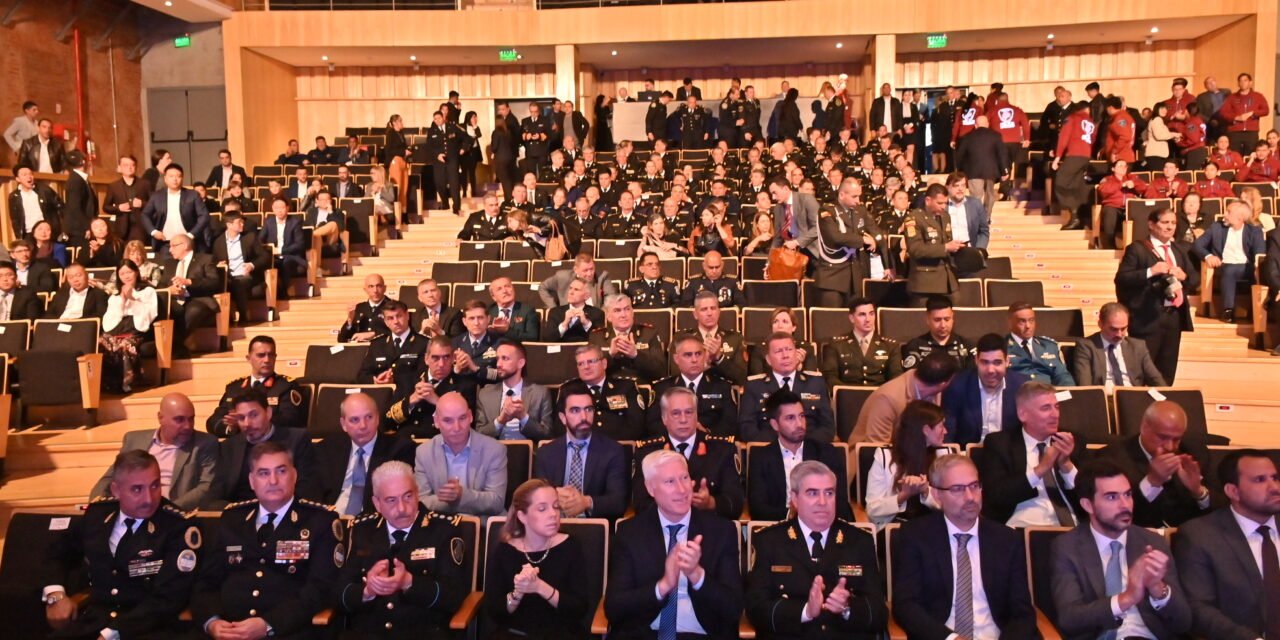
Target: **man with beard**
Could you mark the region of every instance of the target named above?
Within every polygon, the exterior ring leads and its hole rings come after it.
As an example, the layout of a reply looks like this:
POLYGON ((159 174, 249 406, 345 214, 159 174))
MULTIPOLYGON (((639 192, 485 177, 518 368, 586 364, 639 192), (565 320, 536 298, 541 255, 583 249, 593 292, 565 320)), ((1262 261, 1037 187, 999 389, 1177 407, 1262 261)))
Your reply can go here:
POLYGON ((799 490, 790 483, 795 467, 805 461, 817 461, 826 465, 836 477, 836 493, 831 506, 836 516, 851 522, 853 518, 847 494, 848 486, 844 454, 831 445, 808 437, 808 423, 802 398, 793 391, 781 390, 769 396, 764 404, 763 410, 776 438, 764 446, 748 448, 750 461, 748 465, 747 496, 750 514, 754 520, 783 520, 787 517, 788 497, 793 501, 799 490))
POLYGON ((553 418, 550 395, 546 387, 523 379, 527 359, 525 347, 520 343, 506 338, 497 343, 495 366, 500 384, 486 385, 476 393, 476 429, 486 435, 502 440, 541 440, 550 436, 553 418))
POLYGON ((585 384, 574 382, 561 387, 557 409, 560 421, 565 426, 565 436, 548 442, 537 449, 533 476, 551 482, 556 488, 560 506, 565 517, 581 516, 614 519, 622 516, 629 504, 626 452, 619 443, 603 433, 594 433, 595 414, 594 399, 585 384))

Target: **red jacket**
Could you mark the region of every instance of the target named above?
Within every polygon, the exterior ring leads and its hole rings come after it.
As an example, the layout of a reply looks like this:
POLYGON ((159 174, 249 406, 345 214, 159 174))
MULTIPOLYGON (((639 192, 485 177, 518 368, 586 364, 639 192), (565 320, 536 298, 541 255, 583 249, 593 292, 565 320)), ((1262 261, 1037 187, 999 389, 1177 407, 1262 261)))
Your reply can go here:
POLYGON ((1234 182, 1276 182, 1280 177, 1280 157, 1273 153, 1265 161, 1256 159, 1241 170, 1237 172, 1234 178, 1234 182))
POLYGON ((1187 182, 1177 177, 1171 181, 1163 175, 1158 175, 1153 180, 1145 191, 1145 198, 1182 198, 1187 194, 1189 186, 1187 182))
POLYGON ((1228 132, 1259 131, 1260 121, 1259 119, 1269 113, 1269 105, 1267 99, 1256 91, 1251 91, 1247 96, 1237 91, 1226 98, 1217 115, 1223 120, 1228 122, 1228 132), (1253 114, 1250 118, 1242 122, 1234 119, 1242 114, 1253 114))
POLYGON ((958 142, 960 138, 976 129, 976 119, 979 114, 977 108, 971 107, 960 112, 954 120, 952 136, 952 142, 958 142))
POLYGON ((1092 157, 1096 131, 1096 126, 1089 118, 1089 113, 1087 109, 1082 109, 1069 117, 1063 125, 1059 135, 1055 157, 1060 158, 1075 156, 1088 158, 1092 157))
POLYGON ((1188 116, 1186 120, 1176 120, 1168 122, 1168 126, 1171 131, 1181 134, 1181 138, 1177 143, 1178 151, 1184 155, 1193 150, 1204 148, 1207 134, 1207 128, 1203 120, 1198 116, 1188 116))
POLYGON ((1107 129, 1106 140, 1104 146, 1104 158, 1109 162, 1123 159, 1131 164, 1137 159, 1133 147, 1136 135, 1136 125, 1131 115, 1125 110, 1120 110, 1113 116, 1107 129))
POLYGON ((1177 114, 1185 114, 1187 106, 1196 102, 1195 96, 1189 92, 1184 92, 1182 99, 1180 100, 1173 96, 1164 101, 1169 109, 1167 120, 1172 121, 1177 114))
POLYGON ((1098 188, 1102 206, 1124 209, 1126 202, 1131 199, 1144 198, 1147 190, 1147 184, 1139 178, 1130 173, 1125 175, 1125 180, 1132 182, 1132 188, 1126 188, 1121 181, 1112 174, 1105 177, 1099 184, 1098 188))
POLYGON ((1194 192, 1198 194, 1203 198, 1219 198, 1234 197, 1229 183, 1221 178, 1216 178, 1212 180, 1204 179, 1196 182, 1193 188, 1194 192))
POLYGON ((1209 161, 1215 163, 1221 171, 1236 171, 1242 169, 1244 165, 1243 157, 1239 153, 1232 150, 1228 150, 1220 153, 1216 147, 1210 152, 1209 161))
POLYGON ((1031 129, 1029 120, 1022 108, 1009 104, 1007 100, 991 105, 986 114, 989 120, 989 126, 1000 134, 1005 143, 1018 143, 1031 140, 1031 129))

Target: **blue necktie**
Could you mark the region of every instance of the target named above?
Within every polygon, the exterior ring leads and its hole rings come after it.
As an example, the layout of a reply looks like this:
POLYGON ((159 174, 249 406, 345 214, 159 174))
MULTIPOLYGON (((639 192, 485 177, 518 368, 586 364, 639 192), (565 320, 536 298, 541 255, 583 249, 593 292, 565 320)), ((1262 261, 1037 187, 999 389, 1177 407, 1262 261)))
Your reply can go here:
POLYGON ((345 511, 345 515, 359 515, 363 509, 363 495, 367 481, 367 472, 365 464, 365 450, 361 447, 356 450, 356 458, 352 472, 352 479, 348 502, 345 511))
MULTIPOLYGON (((677 614, 679 591, 678 582, 676 587, 669 593, 659 618, 658 640, 676 640, 677 634, 677 614)), ((683 528, 682 524, 667 525, 669 532, 667 551, 669 555, 677 542, 678 532, 683 528)))
MULTIPOLYGON (((1111 556, 1105 568, 1105 585, 1107 597, 1118 595, 1124 591, 1124 582, 1122 569, 1123 555, 1123 547, 1119 541, 1110 542, 1111 556)), ((1099 634, 1099 640, 1115 640, 1118 635, 1118 629, 1112 629, 1099 634)))

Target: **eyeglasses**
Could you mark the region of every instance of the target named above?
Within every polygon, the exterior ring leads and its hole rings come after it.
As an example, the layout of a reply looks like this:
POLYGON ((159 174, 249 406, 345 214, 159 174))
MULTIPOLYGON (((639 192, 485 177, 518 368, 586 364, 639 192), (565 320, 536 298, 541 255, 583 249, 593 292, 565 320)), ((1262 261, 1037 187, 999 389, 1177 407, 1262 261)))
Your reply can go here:
POLYGON ((584 359, 577 362, 578 366, 585 365, 590 366, 601 362, 601 358, 592 358, 588 359, 584 359))
POLYGON ((976 494, 982 490, 982 481, 977 481, 970 484, 964 485, 955 485, 948 487, 943 487, 933 486, 935 490, 948 493, 955 497, 963 497, 968 490, 976 494))

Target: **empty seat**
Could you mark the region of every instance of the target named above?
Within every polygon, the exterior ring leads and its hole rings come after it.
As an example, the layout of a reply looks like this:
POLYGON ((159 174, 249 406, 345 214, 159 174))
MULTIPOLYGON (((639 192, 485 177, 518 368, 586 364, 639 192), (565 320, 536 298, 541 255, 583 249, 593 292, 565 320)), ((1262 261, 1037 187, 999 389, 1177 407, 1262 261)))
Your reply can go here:
POLYGON ((100 320, 96 318, 75 320, 37 320, 32 327, 31 349, 20 356, 18 362, 22 407, 76 404, 86 410, 89 426, 96 426, 96 415, 100 400, 103 356, 98 350, 100 320))
POLYGON ((909 302, 907 290, 907 281, 903 279, 894 280, 864 279, 863 284, 864 295, 871 300, 878 307, 906 307, 909 302))
POLYGON ((356 384, 362 363, 370 347, 366 342, 359 344, 311 345, 307 349, 304 374, 302 380, 309 383, 318 384, 330 383, 335 384, 356 384))
POLYGON ((753 256, 742 257, 741 266, 741 277, 744 279, 752 279, 761 280, 765 279, 765 271, 768 261, 767 257, 753 256))
POLYGON ((1028 574, 1033 605, 1051 622, 1056 624, 1057 612, 1052 589, 1053 558, 1051 553, 1054 540, 1063 533, 1071 530, 1065 527, 1047 527, 1037 526, 1024 529, 1028 574))
POLYGON ((505 277, 513 281, 529 281, 530 267, 529 261, 521 260, 511 261, 505 260, 503 261, 485 261, 481 263, 479 282, 490 282, 501 277, 505 277))
POLYGON ((586 343, 553 343, 529 342, 524 345, 526 349, 528 362, 537 365, 527 367, 525 378, 531 382, 544 385, 558 385, 577 376, 575 353, 577 347, 586 343))
POLYGON ((1045 306, 1043 283, 1038 280, 989 279, 985 280, 986 295, 986 306, 1006 308, 1016 302, 1024 302, 1038 307, 1045 306))
POLYGON ((952 304, 958 307, 962 306, 967 307, 977 307, 988 306, 985 300, 981 278, 965 278, 958 280, 959 288, 957 292, 951 296, 952 304))
POLYGON ((487 241, 483 242, 467 241, 461 241, 458 246, 459 248, 459 259, 466 261, 474 261, 497 260, 503 259, 503 243, 498 241, 487 241))
POLYGON ((347 198, 338 200, 337 207, 346 214, 346 227, 350 240, 348 245, 374 245, 377 241, 378 222, 374 213, 374 200, 370 198, 347 198))
POLYGON ((1080 435, 1088 444, 1108 444, 1115 439, 1112 427, 1108 399, 1105 388, 1100 386, 1059 387, 1060 401, 1060 417, 1059 428, 1080 435), (1069 393, 1071 398, 1061 399, 1064 393, 1069 393))
POLYGON ((391 405, 395 390, 394 385, 360 384, 320 384, 315 394, 315 399, 310 412, 306 428, 310 437, 316 439, 343 433, 339 418, 342 401, 349 395, 355 393, 364 393, 372 397, 376 406, 384 410, 391 405))
POLYGON ((431 266, 431 277, 441 284, 448 283, 473 283, 479 281, 480 271, 480 263, 475 261, 462 261, 460 262, 434 262, 431 266))
POLYGON ((636 257, 641 241, 637 239, 625 240, 598 240, 596 244, 595 257, 603 259, 626 259, 631 260, 636 257))
POLYGON ((1114 392, 1116 428, 1121 438, 1138 434, 1142 416, 1148 407, 1159 399, 1166 399, 1176 403, 1187 413, 1187 426, 1186 437, 1204 444, 1223 445, 1230 444, 1229 439, 1208 433, 1207 418, 1204 409, 1204 397, 1201 389, 1143 388, 1116 388, 1114 392))
POLYGON ((808 325, 810 329, 811 339, 821 345, 835 337, 851 333, 852 328, 848 319, 849 315, 848 309, 838 308, 810 307, 808 325))
POLYGON ((975 278, 984 278, 1009 279, 1013 277, 1012 273, 1011 258, 1007 256, 1000 256, 998 257, 988 257, 986 261, 986 267, 980 271, 971 275, 975 278))
POLYGON ((1042 307, 1036 309, 1037 333, 1060 341, 1077 342, 1085 336, 1083 314, 1080 309, 1068 308, 1046 308, 1042 307))
MULTIPOLYGON (((618 281, 619 285, 629 279, 633 277, 634 258, 614 258, 610 259, 595 259, 597 278, 602 274, 607 274, 608 278, 618 281)), ((603 243, 609 241, 600 241, 603 243)))
POLYGON ((742 287, 744 306, 799 307, 801 303, 799 282, 783 280, 743 280, 742 287))
POLYGON ((866 401, 877 387, 864 387, 845 385, 836 385, 833 390, 834 411, 836 420, 837 436, 841 441, 847 442, 852 431, 856 425, 859 414, 866 401))
MULTIPOLYGON (((541 282, 552 276, 559 271, 573 268, 574 260, 549 261, 539 260, 532 263, 531 275, 530 280, 537 282, 541 282)), ((610 273, 610 277, 617 277, 616 274, 610 273)), ((597 266, 597 274, 599 271, 599 266, 597 266)))
POLYGON ((648 309, 646 310, 635 310, 634 314, 636 323, 645 323, 653 325, 658 335, 665 345, 671 346, 672 342, 674 319, 674 312, 670 309, 648 309))
POLYGON ((543 259, 534 248, 525 242, 509 241, 504 241, 500 243, 491 243, 494 244, 500 244, 502 249, 502 259, 510 261, 520 260, 534 262, 543 259))

